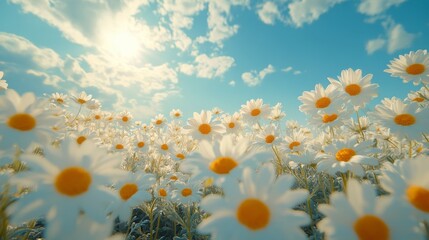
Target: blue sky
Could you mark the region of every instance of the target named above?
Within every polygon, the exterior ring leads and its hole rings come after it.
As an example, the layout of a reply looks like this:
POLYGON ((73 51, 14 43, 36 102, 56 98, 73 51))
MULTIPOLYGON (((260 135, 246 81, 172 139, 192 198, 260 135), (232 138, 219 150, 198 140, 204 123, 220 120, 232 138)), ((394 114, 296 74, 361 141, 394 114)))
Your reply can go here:
POLYGON ((241 105, 253 98, 261 98, 272 106, 279 102, 283 104, 288 119, 304 120, 304 115, 297 110, 300 103, 297 98, 303 91, 312 90, 317 83, 328 85, 327 77, 337 77, 344 68, 362 69, 363 74, 374 74, 373 82, 380 84, 379 97, 368 106, 369 110, 383 98, 392 96, 405 97, 409 90, 418 90, 415 86, 405 84, 383 72, 390 60, 402 54, 421 49, 429 49, 429 0, 280 0, 276 1, 224 0, 168 0, 162 1, 140 0, 31 0, 1 0, 0 5, 0 68, 10 87, 21 93, 33 90, 39 97, 44 93, 85 91, 103 102, 103 109, 116 111, 129 110, 138 119, 147 121, 157 113, 168 114, 171 109, 179 107, 187 118, 195 111, 217 107, 229 113, 239 110, 241 105))

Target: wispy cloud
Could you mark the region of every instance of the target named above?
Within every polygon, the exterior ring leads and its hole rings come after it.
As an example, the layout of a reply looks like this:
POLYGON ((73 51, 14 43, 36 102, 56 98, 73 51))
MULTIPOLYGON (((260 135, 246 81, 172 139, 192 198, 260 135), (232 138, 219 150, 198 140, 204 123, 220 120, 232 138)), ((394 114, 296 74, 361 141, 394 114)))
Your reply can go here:
POLYGON ((275 72, 275 70, 274 68, 270 63, 267 67, 258 72, 255 70, 250 71, 248 72, 244 72, 241 76, 241 77, 245 84, 246 84, 251 87, 259 85, 267 75, 275 72))
POLYGON ((260 19, 260 20, 266 24, 273 25, 277 19, 281 20, 282 18, 282 16, 276 4, 276 3, 269 1, 262 4, 258 5, 258 10, 257 12, 260 19))
POLYGON ((235 61, 234 58, 227 56, 220 56, 210 57, 205 54, 201 54, 196 57, 193 64, 188 64, 184 63, 179 65, 179 70, 183 73, 187 75, 195 75, 200 78, 208 78, 210 79, 221 76, 233 66, 235 61))
POLYGON ((371 16, 374 16, 380 14, 384 12, 388 9, 393 6, 398 6, 407 0, 361 0, 361 1, 358 7, 358 12, 371 16))
POLYGON ((321 15, 325 13, 331 8, 337 4, 342 2, 345 0, 296 0, 288 5, 289 10, 289 14, 294 25, 301 28, 305 24, 309 24, 318 19, 321 15))
POLYGON ((283 72, 289 72, 294 68, 292 66, 288 66, 288 67, 282 69, 283 72))
POLYGON ((228 82, 228 85, 232 86, 233 88, 236 84, 237 83, 233 80, 232 80, 228 82))
POLYGON ((386 40, 382 38, 375 38, 377 39, 372 39, 367 42, 366 46, 366 50, 368 54, 372 54, 376 51, 381 49, 385 46, 386 42, 386 40))
POLYGON ((26 73, 32 75, 43 78, 43 84, 52 86, 56 88, 59 88, 59 83, 64 81, 62 78, 56 75, 48 74, 44 72, 39 71, 30 69, 31 70, 27 70, 26 73))

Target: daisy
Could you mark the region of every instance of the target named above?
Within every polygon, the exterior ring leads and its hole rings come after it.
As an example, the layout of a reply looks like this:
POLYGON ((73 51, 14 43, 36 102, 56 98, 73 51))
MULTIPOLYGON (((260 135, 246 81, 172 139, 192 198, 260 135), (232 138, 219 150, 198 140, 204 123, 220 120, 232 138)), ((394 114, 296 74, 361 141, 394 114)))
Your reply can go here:
POLYGON ((270 149, 281 142, 281 137, 279 136, 277 127, 275 125, 269 124, 271 125, 266 126, 256 134, 255 139, 255 143, 256 145, 266 149, 270 149))
POLYGON ((16 144, 22 148, 28 147, 31 143, 46 144, 52 139, 53 132, 52 127, 58 124, 61 120, 61 118, 55 117, 48 111, 43 110, 46 105, 46 100, 36 100, 35 96, 32 92, 26 93, 21 96, 13 90, 10 89, 6 91, 5 95, 0 96, 0 136, 3 136, 3 140, 0 143, 0 149, 12 149, 12 145, 16 144))
POLYGON ((348 120, 350 116, 350 111, 345 108, 341 108, 331 112, 318 112, 317 114, 311 115, 311 117, 308 122, 320 128, 325 129, 329 127, 333 127, 340 126, 344 124, 344 122, 348 120))
POLYGON ((153 188, 153 193, 154 197, 159 199, 170 200, 171 198, 171 190, 169 185, 164 182, 163 182, 156 184, 153 188))
POLYGON ((116 193, 120 201, 115 201, 109 206, 108 211, 111 211, 114 217, 118 216, 120 220, 124 221, 128 221, 131 215, 133 208, 138 206, 147 201, 151 200, 152 196, 147 190, 155 183, 155 179, 153 175, 140 172, 134 173, 129 173, 125 176, 119 180, 119 182, 115 184, 116 193))
POLYGON ((399 160, 395 161, 394 165, 389 163, 385 163, 382 170, 381 185, 385 190, 391 193, 394 197, 402 200, 412 207, 412 214, 420 220, 429 221, 429 176, 427 173, 429 170, 429 160, 427 155, 425 156, 419 156, 415 158, 399 160))
POLYGON ((89 140, 80 145, 72 139, 68 138, 61 143, 60 148, 49 145, 45 146, 43 155, 27 154, 21 155, 21 160, 26 162, 30 171, 17 173, 11 180, 13 184, 21 184, 32 187, 34 191, 28 193, 8 207, 7 211, 11 218, 12 223, 17 224, 32 219, 43 217, 47 220, 46 238, 53 239, 60 234, 67 235, 75 230, 78 217, 81 211, 91 219, 100 223, 106 222, 106 208, 109 203, 116 200, 113 194, 105 186, 113 183, 124 174, 119 168, 118 155, 109 155, 89 140))
POLYGON ((177 118, 175 119, 180 118, 181 118, 183 114, 181 110, 179 109, 174 109, 170 111, 170 117, 172 118, 177 118))
POLYGON ((324 150, 325 154, 320 154, 318 158, 321 159, 317 166, 317 170, 326 172, 331 175, 335 177, 338 172, 344 173, 351 172, 358 176, 365 176, 365 171, 362 164, 366 165, 375 166, 379 164, 377 159, 367 155, 378 152, 378 149, 372 147, 373 142, 369 140, 358 143, 356 143, 356 137, 352 137, 347 140, 343 141, 336 141, 332 144, 325 147, 324 150))
POLYGON ((251 100, 246 102, 246 104, 241 106, 241 110, 240 111, 242 115, 244 120, 250 123, 254 123, 257 122, 262 119, 266 119, 270 113, 270 109, 269 105, 265 104, 263 104, 263 100, 261 99, 253 99, 251 100))
POLYGON ((317 224, 318 229, 325 233, 327 239, 334 240, 346 239, 379 240, 396 239, 400 240, 405 239, 424 239, 424 235, 415 229, 418 223, 409 213, 409 208, 404 204, 389 196, 377 197, 375 189, 369 184, 365 183, 361 184, 355 179, 350 179, 347 190, 347 194, 340 192, 332 193, 330 199, 330 205, 325 204, 319 205, 319 211, 327 216, 317 224))
POLYGON ((105 223, 101 223, 94 221, 85 214, 80 214, 77 219, 75 228, 73 232, 66 234, 60 233, 55 237, 50 238, 52 239, 71 240, 82 239, 101 240, 105 240, 110 236, 114 226, 114 218, 109 217, 105 223))
POLYGON ((225 132, 225 128, 220 124, 216 122, 212 122, 212 113, 208 111, 201 111, 201 113, 194 112, 193 117, 193 118, 188 119, 188 126, 185 128, 187 129, 189 134, 195 139, 207 139, 209 140, 213 138, 211 137, 219 136, 220 134, 225 132))
POLYGON ((340 92, 336 89, 334 85, 329 85, 326 89, 320 84, 316 84, 315 89, 311 91, 304 91, 302 95, 298 98, 303 104, 299 106, 299 110, 307 114, 314 114, 319 111, 330 112, 334 111, 340 107, 343 102, 340 92))
POLYGON ((211 216, 205 219, 198 225, 197 230, 204 234, 212 234, 212 239, 280 239, 284 240, 291 239, 307 239, 306 234, 299 228, 310 223, 310 218, 303 212, 292 209, 304 201, 308 195, 308 191, 303 189, 297 190, 290 190, 294 183, 294 177, 287 175, 282 175, 277 178, 273 166, 269 164, 261 169, 257 175, 251 168, 246 168, 243 172, 241 183, 234 181, 224 186, 224 196, 216 195, 210 195, 204 198, 200 205, 203 210, 211 214, 211 216))
POLYGON ((242 126, 241 117, 239 113, 235 113, 232 115, 225 115, 221 120, 221 121, 225 128, 227 134, 232 133, 237 133, 241 130, 242 126))
POLYGON ((95 99, 91 99, 87 101, 85 105, 87 109, 93 110, 97 110, 101 108, 101 104, 99 100, 95 99))
POLYGON ((223 183, 226 178, 237 178, 241 176, 242 169, 247 166, 253 167, 255 169, 261 161, 266 161, 271 160, 267 157, 265 160, 263 157, 255 158, 256 152, 251 150, 249 140, 245 138, 240 138, 235 141, 231 135, 225 135, 218 141, 213 144, 205 140, 200 142, 198 150, 192 155, 181 163, 180 168, 182 172, 188 173, 192 174, 192 179, 198 181, 203 181, 209 178, 212 178, 215 184, 219 186, 223 183))
POLYGON ((82 105, 86 104, 92 97, 92 95, 89 95, 83 91, 78 95, 74 96, 72 96, 72 100, 77 103, 77 104, 82 105))
POLYGON ((390 73, 392 77, 398 77, 402 78, 405 83, 412 81, 414 85, 418 85, 421 81, 424 84, 429 84, 429 55, 426 50, 418 50, 415 52, 411 50, 409 54, 401 55, 390 62, 389 66, 388 64, 389 69, 386 69, 385 72, 390 73))
POLYGON ((277 103, 272 109, 268 117, 269 120, 274 121, 278 121, 285 117, 286 115, 282 110, 282 105, 281 103, 277 103))
POLYGON ((375 84, 371 84, 372 74, 368 74, 362 77, 362 70, 358 69, 354 71, 353 69, 349 68, 349 69, 341 71, 341 76, 337 76, 339 80, 328 78, 332 85, 341 92, 344 97, 346 101, 350 101, 351 104, 357 109, 364 107, 367 103, 378 96, 377 90, 379 85, 375 84))
POLYGON ((163 114, 157 114, 154 119, 151 120, 151 122, 154 126, 159 127, 160 127, 164 126, 167 120, 164 116, 163 114))
POLYGON ((372 112, 373 119, 388 128, 390 128, 391 132, 396 135, 400 138, 407 138, 410 140, 420 140, 422 137, 422 133, 427 135, 429 130, 428 131, 427 125, 429 117, 429 109, 426 108, 420 109, 418 104, 414 102, 407 104, 401 100, 395 97, 390 99, 386 99, 382 100, 382 105, 376 105, 374 114, 372 112))
POLYGON ((134 151, 145 152, 147 152, 149 148, 149 140, 145 135, 141 133, 137 133, 132 136, 131 140, 134 147, 134 151))
POLYGON ((304 150, 306 145, 306 140, 307 142, 308 138, 306 134, 302 129, 300 129, 292 131, 292 134, 284 137, 284 142, 280 148, 286 152, 300 152, 304 150))
POLYGON ((7 80, 2 80, 3 75, 4 77, 4 72, 0 71, 0 91, 5 90, 7 90, 8 86, 7 82, 5 81, 7 80))
POLYGON ((131 123, 132 117, 131 113, 128 111, 124 111, 120 113, 117 116, 118 122, 123 126, 127 126, 131 123))
POLYGON ((223 111, 218 107, 214 107, 211 111, 213 115, 220 115, 223 111))
POLYGON ((291 154, 288 156, 290 160, 297 164, 307 165, 311 165, 316 164, 320 161, 320 156, 319 158, 320 153, 310 149, 308 149, 300 154, 300 155, 291 154))
POLYGON ((124 151, 128 151, 130 147, 130 139, 125 133, 119 134, 121 133, 117 133, 116 136, 113 137, 110 148, 111 149, 114 151, 120 152, 124 151))
POLYGON ((64 106, 68 106, 66 105, 68 97, 66 94, 55 92, 57 93, 52 93, 50 97, 49 98, 50 102, 51 102, 57 105, 64 106))
POLYGON ((174 189, 172 192, 172 196, 171 198, 172 200, 183 204, 187 204, 201 201, 201 195, 200 186, 201 185, 190 182, 185 183, 183 182, 175 182, 173 185, 174 189))

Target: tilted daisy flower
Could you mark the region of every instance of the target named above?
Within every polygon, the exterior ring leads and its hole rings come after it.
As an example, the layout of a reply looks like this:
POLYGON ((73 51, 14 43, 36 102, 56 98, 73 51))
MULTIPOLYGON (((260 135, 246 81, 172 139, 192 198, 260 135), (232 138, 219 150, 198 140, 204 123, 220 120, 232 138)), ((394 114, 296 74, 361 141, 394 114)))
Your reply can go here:
POLYGON ((6 80, 2 80, 3 75, 4 77, 4 72, 0 71, 0 91, 2 90, 6 90, 8 88, 8 84, 7 84, 6 80))
POLYGON ((379 152, 379 150, 373 147, 372 148, 373 142, 369 140, 358 143, 356 143, 356 137, 352 137, 347 140, 343 141, 336 141, 332 144, 325 147, 324 150, 325 154, 320 154, 318 158, 321 159, 317 166, 317 171, 323 171, 335 177, 337 172, 346 173, 349 171, 353 173, 358 176, 365 176, 365 171, 362 165, 366 165, 375 166, 379 164, 377 159, 368 155, 379 152))
POLYGON ((104 150, 99 148, 89 140, 79 145, 75 140, 68 138, 61 143, 60 148, 47 145, 44 149, 43 156, 32 154, 21 154, 21 161, 26 162, 30 171, 22 172, 15 175, 11 180, 13 184, 21 184, 34 188, 31 192, 14 202, 7 210, 13 224, 19 224, 27 220, 45 217, 47 222, 46 237, 50 239, 60 239, 59 235, 71 233, 75 229, 78 217, 81 212, 85 213, 92 220, 102 223, 106 221, 106 208, 110 202, 118 199, 104 186, 115 183, 123 174, 123 170, 119 169, 118 155, 109 154, 104 150))
POLYGON ((425 84, 429 84, 429 55, 426 50, 418 50, 415 52, 411 50, 409 54, 401 55, 390 62, 389 66, 388 64, 389 69, 386 69, 385 72, 390 73, 392 77, 398 77, 402 78, 405 83, 412 81, 415 86, 421 83, 421 82, 425 84))
POLYGON ((225 128, 227 134, 234 133, 238 133, 242 128, 242 124, 241 117, 239 113, 235 113, 232 115, 225 115, 221 120, 221 121, 225 128))
POLYGON ((241 183, 234 181, 228 182, 224 188, 224 196, 216 195, 210 195, 204 198, 200 205, 203 210, 212 215, 205 219, 198 225, 197 230, 204 234, 211 234, 212 239, 228 239, 232 240, 245 239, 278 239, 284 240, 291 239, 296 240, 303 239, 307 239, 306 234, 299 228, 310 223, 310 218, 303 212, 292 209, 304 201, 308 195, 308 191, 303 189, 295 190, 290 190, 295 181, 294 176, 286 175, 282 175, 277 178, 272 164, 267 164, 256 174, 252 168, 244 169, 241 183))
POLYGON ((310 149, 307 150, 298 155, 292 154, 288 155, 288 158, 296 164, 307 165, 317 164, 320 160, 320 159, 318 156, 320 153, 310 149))
POLYGON ((325 204, 319 205, 319 211, 325 215, 325 218, 320 221, 317 225, 318 229, 325 233, 326 238, 332 240, 340 240, 344 239, 357 240, 386 240, 390 239, 394 240, 411 239, 424 239, 424 235, 416 229, 418 222, 409 215, 409 207, 393 198, 389 196, 376 197, 375 189, 369 184, 365 183, 361 184, 355 179, 350 179, 347 188, 347 194, 340 192, 332 193, 330 199, 330 205, 325 204))
POLYGON ((368 74, 362 77, 362 70, 358 69, 354 71, 353 69, 349 68, 349 69, 341 71, 341 76, 338 76, 338 80, 328 78, 332 85, 341 92, 345 100, 350 102, 355 108, 361 108, 363 107, 374 98, 378 96, 377 90, 378 88, 378 84, 371 84, 372 74, 368 74))
POLYGON ((266 119, 270 113, 270 109, 269 105, 265 104, 264 104, 262 99, 252 99, 248 101, 247 100, 246 104, 241 106, 241 110, 240 111, 243 117, 243 120, 250 123, 254 123, 259 121, 262 119, 266 119))
POLYGON ((164 116, 163 114, 157 114, 151 121, 152 124, 157 127, 162 127, 166 124, 167 120, 164 116))
POLYGON ((184 182, 177 182, 176 180, 172 186, 174 189, 171 194, 172 194, 172 198, 171 196, 172 201, 178 202, 184 204, 188 204, 196 202, 200 202, 202 197, 201 194, 201 190, 200 192, 201 185, 192 181, 184 182))
POLYGON ((101 108, 101 102, 98 100, 93 98, 93 99, 88 100, 85 105, 87 109, 92 110, 97 110, 101 108))
POLYGON ((429 101, 429 89, 422 87, 422 88, 415 92, 413 91, 410 92, 407 97, 408 100, 422 104, 425 104, 427 107, 427 105, 429 101))
POLYGON ((57 93, 52 93, 49 98, 50 102, 55 104, 58 105, 63 106, 67 106, 67 104, 68 96, 66 94, 55 92, 57 93))
POLYGON ((337 90, 334 85, 329 85, 326 89, 320 84, 316 84, 315 89, 311 91, 304 91, 302 95, 298 98, 303 104, 299 106, 299 110, 307 114, 314 114, 319 111, 328 112, 336 111, 343 103, 343 99, 341 96, 340 91, 337 90))
POLYGON ((269 120, 274 121, 278 121, 284 118, 286 115, 282 110, 282 105, 281 103, 277 103, 272 109, 268 117, 269 120))
POLYGON ((72 98, 73 101, 78 104, 82 106, 83 105, 85 105, 91 98, 92 100, 92 95, 88 95, 86 92, 82 91, 81 93, 77 95, 73 95, 72 98))
POLYGON ((421 156, 411 159, 396 160, 394 164, 387 163, 383 165, 381 181, 381 186, 393 196, 402 200, 412 207, 412 213, 419 220, 429 222, 429 177, 428 173, 429 169, 429 157, 427 156, 421 156))
POLYGON ((256 134, 255 139, 255 145, 269 150, 274 146, 280 143, 282 139, 279 135, 279 131, 275 125, 270 124, 264 127, 256 134))
POLYGON ((284 137, 284 140, 282 146, 281 144, 281 149, 286 152, 300 152, 304 150, 307 144, 308 138, 305 132, 301 129, 296 129, 298 130, 293 130, 291 134, 284 137))
POLYGON ((384 126, 390 129, 392 134, 394 134, 400 138, 407 138, 410 140, 418 140, 422 139, 422 133, 427 134, 429 133, 429 129, 427 128, 429 116, 429 109, 425 108, 421 109, 417 103, 413 102, 408 104, 397 98, 395 97, 390 99, 386 99, 382 100, 382 104, 375 107, 375 112, 371 113, 373 117, 374 121, 378 122, 384 126))
POLYGON ((201 111, 201 113, 194 112, 193 117, 193 118, 188 119, 188 126, 185 128, 187 129, 189 134, 191 134, 193 138, 198 139, 205 139, 209 140, 225 132, 225 128, 221 124, 216 122, 212 122, 212 113, 209 111, 201 111))
POLYGON ((350 114, 350 110, 346 108, 341 108, 331 112, 318 112, 317 114, 311 115, 310 116, 309 122, 317 127, 324 128, 322 129, 330 128, 343 125, 345 121, 349 120, 350 114))
POLYGON ((0 143, 0 149, 6 150, 7 149, 13 150, 12 146, 16 144, 22 148, 27 148, 32 143, 45 144, 50 141, 54 133, 51 128, 59 123, 62 119, 52 115, 51 112, 45 110, 46 102, 45 100, 36 100, 35 95, 30 92, 26 93, 21 96, 13 90, 10 89, 6 91, 5 95, 0 96, 0 136, 3 136, 3 139, 0 143))
POLYGON ((173 118, 177 118, 175 119, 181 118, 183 114, 181 110, 179 109, 174 109, 170 111, 170 117, 173 118))
POLYGON ((268 156, 265 160, 263 157, 255 158, 256 151, 251 151, 249 139, 243 137, 236 140, 234 140, 232 135, 224 135, 221 140, 217 141, 213 144, 205 140, 200 142, 198 150, 188 158, 181 162, 180 170, 186 173, 190 173, 194 181, 204 181, 208 179, 213 179, 215 185, 219 186, 224 182, 226 178, 234 178, 236 179, 241 176, 241 172, 247 165, 255 169, 261 161, 266 161, 270 160, 268 156))
POLYGON ((151 200, 152 196, 148 191, 155 182, 154 175, 141 172, 136 172, 134 173, 128 173, 115 184, 116 193, 119 199, 115 201, 108 207, 108 211, 115 217, 117 216, 122 221, 128 221, 131 215, 133 208, 137 207, 147 201, 151 200))

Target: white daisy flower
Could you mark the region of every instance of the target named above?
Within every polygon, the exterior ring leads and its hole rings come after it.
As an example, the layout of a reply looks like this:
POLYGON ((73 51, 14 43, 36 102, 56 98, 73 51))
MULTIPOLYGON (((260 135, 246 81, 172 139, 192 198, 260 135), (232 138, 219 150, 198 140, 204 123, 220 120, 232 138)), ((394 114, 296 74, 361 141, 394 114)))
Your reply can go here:
POLYGON ((378 240, 425 239, 422 233, 415 229, 418 223, 409 213, 409 208, 404 204, 389 196, 376 197, 375 189, 370 185, 365 183, 360 185, 356 179, 350 179, 347 190, 347 195, 342 192, 336 192, 331 195, 330 200, 330 205, 325 204, 319 205, 319 211, 323 213, 326 217, 319 222, 317 226, 320 230, 326 234, 327 239, 334 240, 350 239, 351 240, 369 240, 374 239, 378 240))
POLYGON ((117 116, 118 121, 121 125, 125 126, 129 126, 129 125, 131 122, 132 118, 133 118, 131 113, 128 111, 124 111, 120 113, 117 116))
POLYGON ((187 129, 189 134, 191 134, 194 139, 205 139, 210 140, 214 137, 218 136, 223 133, 225 132, 225 128, 220 124, 216 122, 212 122, 212 113, 208 111, 201 111, 201 113, 194 112, 193 117, 193 118, 188 119, 188 126, 185 128, 187 129))
POLYGON ((307 150, 298 155, 292 154, 291 154, 288 156, 290 160, 297 164, 308 165, 316 164, 320 161, 319 154, 321 154, 311 149, 307 150))
POLYGON ((99 100, 95 99, 91 99, 87 101, 85 105, 87 109, 93 110, 97 110, 101 108, 101 102, 99 100))
POLYGON ((395 197, 401 199, 409 205, 412 206, 412 214, 416 216, 420 220, 429 221, 429 175, 427 174, 429 170, 429 161, 428 156, 419 156, 415 158, 399 160, 395 161, 394 165, 387 163, 383 165, 381 181, 381 186, 395 197))
POLYGON ((254 123, 259 121, 262 119, 266 119, 270 113, 270 109, 269 105, 265 104, 263 104, 263 100, 261 99, 250 99, 252 100, 246 102, 246 104, 241 106, 241 111, 240 111, 243 117, 243 120, 250 123, 254 123))
POLYGON ((6 81, 7 80, 2 80, 3 75, 4 77, 4 72, 0 71, 0 91, 5 90, 9 89, 8 88, 8 85, 6 81))
POLYGON ((153 175, 140 172, 135 173, 129 173, 121 179, 115 185, 116 193, 119 199, 111 204, 108 209, 114 217, 118 216, 120 220, 124 221, 128 221, 131 215, 133 208, 138 206, 147 201, 151 200, 152 196, 147 190, 155 183, 155 179, 153 175))
POLYGON ((278 133, 280 133, 275 125, 269 124, 271 125, 266 126, 256 134, 255 139, 255 145, 269 150, 274 146, 280 143, 282 140, 278 133))
POLYGON ((414 102, 407 104, 401 100, 395 97, 390 99, 386 99, 382 100, 382 105, 377 105, 374 112, 372 114, 374 121, 378 122, 384 126, 391 129, 392 134, 396 135, 400 138, 407 138, 410 140, 418 140, 422 139, 422 133, 427 135, 429 132, 428 128, 427 128, 429 116, 429 109, 425 108, 421 109, 418 104, 414 102))
POLYGON ((151 121, 152 124, 157 127, 162 127, 166 124, 167 120, 164 116, 163 114, 157 114, 151 121))
POLYGON ((170 111, 170 117, 172 118, 177 118, 175 119, 180 118, 181 118, 183 114, 181 110, 179 109, 174 109, 170 111))
POLYGON ((392 77, 398 77, 402 78, 405 83, 412 81, 415 86, 421 83, 421 82, 425 84, 429 84, 429 55, 426 50, 418 50, 415 52, 411 50, 409 54, 401 55, 390 62, 389 66, 388 64, 389 69, 386 69, 385 72, 390 73, 392 77))
POLYGON ((277 178, 273 166, 269 164, 260 169, 259 173, 255 173, 253 169, 247 168, 243 171, 242 180, 240 184, 235 181, 229 182, 224 188, 224 196, 216 195, 210 195, 204 198, 201 203, 201 208, 212 215, 205 219, 198 225, 197 230, 204 234, 211 234, 212 239, 228 239, 232 240, 245 239, 279 239, 283 240, 292 239, 296 240, 301 239, 307 239, 306 234, 299 228, 310 223, 310 218, 303 212, 292 209, 308 197, 308 191, 303 189, 295 190, 290 190, 295 181, 294 177, 287 175, 282 175, 277 178))
POLYGON ((343 141, 337 141, 332 144, 325 147, 324 150, 325 154, 320 154, 318 158, 321 159, 317 166, 317 171, 323 171, 335 177, 337 172, 345 173, 349 171, 353 173, 358 176, 365 176, 365 171, 362 164, 366 165, 375 166, 379 164, 377 159, 368 155, 378 152, 379 150, 373 147, 372 148, 373 142, 369 140, 358 143, 356 143, 356 137, 352 137, 347 140, 343 141))
POLYGON ((272 109, 269 116, 268 117, 269 120, 274 121, 278 121, 284 118, 286 115, 282 110, 282 105, 281 103, 277 103, 272 109))
POLYGON ((251 166, 255 169, 261 161, 267 161, 271 159, 268 156, 265 160, 263 157, 255 158, 256 152, 251 151, 249 139, 241 138, 235 141, 231 135, 225 135, 221 140, 217 141, 213 144, 205 140, 200 142, 198 150, 191 156, 183 161, 180 166, 181 171, 192 174, 192 179, 199 181, 203 181, 207 179, 212 178, 215 184, 219 186, 223 183, 226 178, 234 178, 236 179, 241 176, 242 169, 247 166, 251 166))
MULTIPOLYGON (((101 223, 94 221, 85 214, 80 214, 77 219, 75 229, 70 233, 66 234, 60 233, 56 236, 49 239, 73 240, 80 239, 102 240, 106 240, 110 236, 113 229, 114 221, 113 217, 109 217, 105 223, 101 223)), ((56 225, 53 222, 52 226, 56 225)))
POLYGON ((341 108, 331 112, 320 112, 320 110, 317 114, 311 115, 311 117, 308 122, 318 127, 325 129, 329 127, 333 127, 342 125, 349 119, 350 115, 350 110, 349 110, 345 108, 341 108))
POLYGON ((350 102, 356 109, 363 107, 374 98, 378 96, 377 90, 378 88, 378 84, 371 84, 372 74, 368 74, 362 77, 362 70, 358 69, 354 71, 353 69, 349 68, 349 69, 341 71, 341 76, 338 76, 338 81, 332 78, 328 78, 332 85, 341 92, 345 100, 350 102))
POLYGON ((47 224, 46 238, 52 238, 61 234, 67 235, 75 230, 78 217, 81 212, 85 213, 89 218, 100 223, 106 222, 106 208, 109 203, 117 199, 105 186, 113 183, 124 174, 120 169, 117 155, 109 155, 103 150, 98 148, 94 143, 87 141, 79 145, 75 140, 66 138, 58 148, 48 145, 44 149, 44 157, 32 154, 23 154, 20 159, 28 164, 30 171, 18 173, 11 179, 12 183, 25 185, 33 187, 34 191, 28 193, 8 207, 7 211, 11 218, 12 223, 17 224, 32 219, 45 217, 47 224))
POLYGON ((63 106, 67 106, 67 102, 68 96, 66 94, 55 92, 57 93, 52 93, 50 97, 49 98, 50 102, 51 102, 57 105, 63 106))
POLYGON ((85 105, 91 98, 92 100, 92 95, 89 95, 83 91, 78 95, 74 96, 72 96, 72 100, 78 104, 82 106, 83 105, 85 105))
POLYGON ((326 89, 320 84, 316 84, 315 90, 309 91, 304 91, 302 95, 298 98, 303 104, 299 106, 299 110, 307 114, 314 114, 319 111, 328 112, 336 111, 343 103, 343 99, 340 93, 334 85, 329 85, 326 89))
POLYGON ((6 91, 5 95, 0 96, 0 136, 3 136, 3 140, 0 143, 0 149, 14 149, 11 147, 15 144, 22 148, 28 147, 31 143, 46 144, 52 139, 53 132, 52 127, 58 124, 61 120, 61 119, 52 115, 49 111, 45 111, 46 100, 36 100, 35 96, 32 92, 26 93, 21 96, 13 90, 10 89, 6 91))
POLYGON ((200 202, 202 197, 201 194, 200 188, 201 188, 199 184, 196 184, 192 182, 186 182, 188 183, 180 182, 175 182, 173 185, 174 189, 171 194, 172 194, 171 200, 184 204, 188 204, 196 202, 200 202))
POLYGON ((284 141, 281 147, 282 150, 286 152, 300 152, 304 150, 307 144, 308 138, 306 134, 302 129, 297 129, 299 130, 293 130, 291 135, 286 136, 284 137, 284 141))
POLYGON ((221 120, 221 121, 225 128, 227 134, 238 133, 239 133, 242 128, 242 124, 241 117, 239 113, 235 113, 232 115, 225 115, 221 120))

